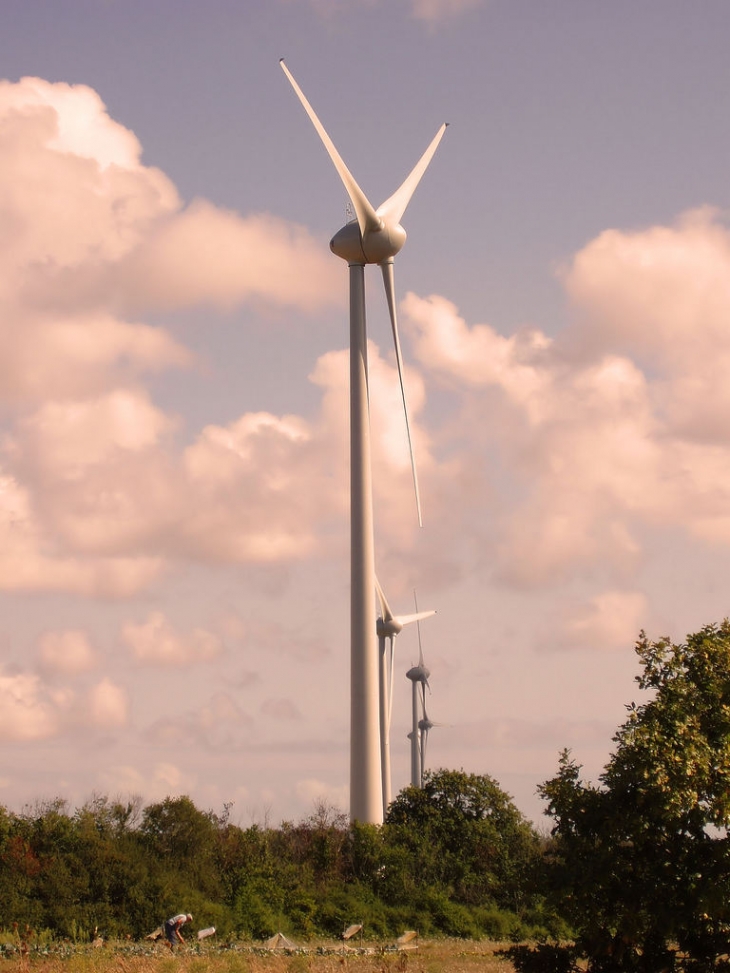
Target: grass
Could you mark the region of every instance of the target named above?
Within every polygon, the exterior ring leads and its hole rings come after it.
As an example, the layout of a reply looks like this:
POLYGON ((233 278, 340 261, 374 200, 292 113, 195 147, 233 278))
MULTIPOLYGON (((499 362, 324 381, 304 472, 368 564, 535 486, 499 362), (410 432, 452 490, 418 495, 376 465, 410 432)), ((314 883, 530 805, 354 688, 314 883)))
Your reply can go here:
POLYGON ((501 944, 481 941, 430 940, 420 942, 416 949, 397 951, 374 945, 345 951, 341 944, 325 943, 294 951, 266 951, 260 948, 241 945, 192 945, 172 956, 162 945, 152 946, 130 943, 109 944, 97 949, 64 945, 64 950, 11 955, 0 959, 0 973, 514 973, 514 965, 497 954, 501 944))

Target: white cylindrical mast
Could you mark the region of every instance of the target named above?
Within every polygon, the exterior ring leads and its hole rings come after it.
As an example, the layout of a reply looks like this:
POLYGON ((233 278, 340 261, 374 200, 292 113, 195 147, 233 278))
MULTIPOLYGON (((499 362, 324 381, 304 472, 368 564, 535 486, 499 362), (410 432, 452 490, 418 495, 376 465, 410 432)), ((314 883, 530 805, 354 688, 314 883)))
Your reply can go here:
POLYGON ((416 680, 412 681, 412 729, 410 734, 408 735, 411 742, 411 786, 420 788, 421 784, 420 759, 419 733, 418 726, 419 718, 418 695, 418 684, 416 680))
POLYGON ((375 578, 368 389, 366 325, 363 264, 350 264, 350 426, 351 448, 350 465, 351 527, 351 704, 350 773, 350 819, 370 823, 383 823, 380 734, 378 641, 376 631, 375 578))
POLYGON ((388 654, 387 644, 388 640, 386 636, 379 636, 379 682, 380 698, 379 702, 380 720, 381 774, 383 802, 383 816, 385 816, 392 799, 391 784, 390 747, 390 689, 392 681, 392 674, 390 670, 390 664, 394 650, 392 637, 390 641, 390 654, 388 654))

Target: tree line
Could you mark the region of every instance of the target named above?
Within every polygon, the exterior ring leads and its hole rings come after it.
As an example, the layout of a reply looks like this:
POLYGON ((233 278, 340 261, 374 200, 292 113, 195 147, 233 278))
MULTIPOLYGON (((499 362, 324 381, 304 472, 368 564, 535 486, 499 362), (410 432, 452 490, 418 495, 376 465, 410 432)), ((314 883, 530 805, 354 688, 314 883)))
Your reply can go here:
POLYGON ((637 681, 645 701, 627 704, 627 718, 614 735, 614 750, 596 784, 582 780, 580 766, 565 749, 554 777, 539 786, 553 830, 541 836, 492 777, 448 769, 426 773, 423 789, 407 788, 392 803, 383 826, 350 824, 341 812, 322 804, 301 822, 243 828, 230 820, 230 806, 218 814, 198 809, 188 797, 169 798, 150 805, 98 796, 74 811, 59 799, 16 813, 0 807, 0 922, 7 932, 36 929, 79 941, 93 936, 142 938, 174 912, 192 911, 198 927, 215 925, 220 935, 261 940, 280 930, 293 938, 338 937, 350 923, 363 923, 368 938, 394 937, 411 927, 423 934, 533 942, 508 951, 518 970, 571 971, 702 972, 730 968, 730 622, 691 634, 683 644, 640 637, 635 648, 642 667, 637 681))
POLYGON ((0 921, 81 940, 100 934, 106 937, 145 937, 166 917, 180 911, 191 911, 199 927, 215 925, 220 935, 263 939, 281 930, 294 937, 339 936, 347 925, 362 921, 369 937, 395 936, 412 927, 424 934, 501 938, 547 935, 558 930, 540 895, 541 839, 490 777, 443 770, 427 775, 423 791, 409 788, 396 798, 384 826, 350 824, 342 813, 322 803, 301 823, 283 822, 278 828, 232 824, 227 807, 222 814, 199 810, 189 797, 171 797, 148 806, 97 796, 75 811, 58 799, 15 814, 0 808, 0 921))

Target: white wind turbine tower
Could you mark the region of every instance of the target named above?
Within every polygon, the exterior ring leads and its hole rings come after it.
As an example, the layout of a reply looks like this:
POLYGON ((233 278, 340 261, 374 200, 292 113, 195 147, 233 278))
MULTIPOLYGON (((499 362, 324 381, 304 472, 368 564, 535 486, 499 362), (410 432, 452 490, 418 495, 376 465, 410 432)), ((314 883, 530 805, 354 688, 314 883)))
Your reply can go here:
MULTIPOLYGON (((351 536, 351 684, 350 785, 350 817, 368 823, 382 823, 383 811, 379 718, 378 663, 375 624, 375 581, 369 424, 364 269, 365 264, 377 264, 381 267, 390 317, 405 414, 419 523, 421 518, 417 479, 409 426, 397 323, 393 268, 393 259, 405 242, 406 234, 399 222, 444 133, 446 125, 442 126, 419 161, 398 190, 375 210, 345 164, 308 101, 282 59, 281 66, 322 141, 347 191, 357 218, 340 229, 330 241, 331 251, 348 262, 350 289, 350 420, 351 536)), ((378 149, 387 152, 387 142, 383 140, 378 149)))
POLYGON ((379 683, 381 762, 383 801, 383 814, 387 814, 387 809, 392 799, 390 751, 390 730, 392 717, 394 660, 395 639, 405 625, 422 620, 435 614, 434 610, 422 611, 407 615, 394 616, 381 587, 376 578, 376 586, 381 609, 381 613, 376 622, 376 629, 379 645, 379 683))
POLYGON ((419 649, 419 663, 407 671, 406 676, 412 683, 412 729, 408 736, 411 742, 411 786, 420 788, 422 784, 424 747, 422 741, 423 730, 422 726, 427 720, 425 701, 426 689, 430 689, 429 683, 430 671, 425 665, 423 656, 420 632, 420 624, 417 621, 419 649))

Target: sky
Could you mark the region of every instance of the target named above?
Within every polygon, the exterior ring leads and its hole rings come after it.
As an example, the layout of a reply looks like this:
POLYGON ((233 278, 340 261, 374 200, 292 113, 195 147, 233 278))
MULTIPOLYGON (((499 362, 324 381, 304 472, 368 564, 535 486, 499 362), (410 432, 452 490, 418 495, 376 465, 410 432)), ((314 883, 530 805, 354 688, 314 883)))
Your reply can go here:
MULTIPOLYGON (((302 819, 322 800, 347 810, 349 769, 348 271, 327 245, 346 217, 346 196, 323 147, 277 63, 284 57, 359 183, 376 206, 396 189, 445 120, 450 126, 403 219, 409 239, 396 261, 396 288, 425 525, 417 526, 388 315, 377 268, 367 276, 377 574, 395 612, 436 609, 420 630, 430 680, 428 765, 491 775, 539 827, 550 827, 536 788, 555 773, 564 747, 596 781, 631 701, 641 702, 634 645, 639 632, 678 639, 729 614, 724 582, 730 573, 730 129, 728 122, 730 8, 725 0, 550 0, 63 0, 2 0, 0 105, 0 802, 14 810, 61 796, 77 807, 97 793, 153 801, 180 794, 243 825, 302 819)), ((392 756, 395 792, 409 781, 410 666, 418 660, 418 634, 407 627, 397 641, 392 756)))

